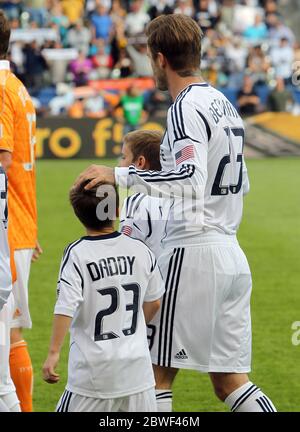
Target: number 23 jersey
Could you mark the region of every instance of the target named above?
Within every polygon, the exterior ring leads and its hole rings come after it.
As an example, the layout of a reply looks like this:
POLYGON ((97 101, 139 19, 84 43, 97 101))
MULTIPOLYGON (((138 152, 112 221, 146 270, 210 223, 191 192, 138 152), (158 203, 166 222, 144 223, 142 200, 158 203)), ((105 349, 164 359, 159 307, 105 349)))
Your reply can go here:
POLYGON ((93 237, 87 236, 71 244, 65 251, 61 266, 58 287, 58 296, 54 313, 72 317, 67 390, 87 397, 100 398, 114 398, 142 392, 154 386, 154 380, 147 340, 145 320, 142 307, 143 303, 157 300, 164 294, 164 286, 153 253, 140 241, 116 232, 111 234, 93 237))
POLYGON ((190 85, 180 92, 168 111, 167 122, 167 129, 161 144, 161 158, 162 171, 151 171, 139 170, 131 165, 126 173, 124 168, 115 168, 116 180, 122 186, 138 186, 146 189, 148 193, 171 197, 170 215, 166 225, 166 231, 167 235, 163 243, 170 246, 197 244, 200 235, 212 230, 223 234, 236 235, 241 220, 243 205, 243 195, 248 192, 249 186, 248 176, 243 154, 244 142, 244 126, 241 118, 229 100, 220 92, 206 83, 198 83, 190 85))

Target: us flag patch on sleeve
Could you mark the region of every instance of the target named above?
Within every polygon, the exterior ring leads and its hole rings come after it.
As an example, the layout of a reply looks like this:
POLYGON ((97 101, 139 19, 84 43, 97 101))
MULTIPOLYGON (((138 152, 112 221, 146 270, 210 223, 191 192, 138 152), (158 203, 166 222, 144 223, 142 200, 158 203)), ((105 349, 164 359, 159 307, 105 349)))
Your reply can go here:
POLYGON ((132 232, 132 227, 127 225, 124 225, 122 228, 122 233, 128 236, 130 236, 132 232))
POLYGON ((184 161, 190 159, 194 158, 194 146, 192 145, 188 145, 176 153, 175 156, 176 161, 176 165, 178 165, 184 161))

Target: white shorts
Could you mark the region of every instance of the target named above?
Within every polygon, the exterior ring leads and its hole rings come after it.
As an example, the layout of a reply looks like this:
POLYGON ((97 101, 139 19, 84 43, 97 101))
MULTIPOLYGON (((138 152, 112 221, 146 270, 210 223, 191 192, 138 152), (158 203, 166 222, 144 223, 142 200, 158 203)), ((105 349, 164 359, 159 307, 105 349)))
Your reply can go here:
POLYGON ((3 396, 0 396, 0 412, 21 412, 20 403, 17 396, 15 391, 3 396))
POLYGON ((92 398, 73 393, 67 390, 65 390, 56 407, 56 412, 157 412, 157 407, 154 387, 151 389, 125 397, 109 399, 92 398))
POLYGON ((11 328, 32 328, 32 323, 29 309, 28 292, 28 284, 30 272, 31 260, 33 252, 33 249, 23 249, 14 251, 15 266, 16 264, 17 279, 13 286, 13 290, 15 301, 15 311, 14 318, 12 321, 11 328))
POLYGON ((1 405, 0 410, 11 411, 11 410, 15 411, 15 407, 19 402, 15 392, 15 387, 10 374, 9 358, 10 354, 10 325, 14 310, 14 300, 12 292, 8 299, 7 303, 0 312, 0 397, 1 405))
POLYGON ((223 372, 246 373, 251 370, 251 327, 250 300, 252 284, 248 262, 235 237, 216 234, 203 236, 202 244, 166 250, 158 261, 164 279, 166 283, 166 291, 161 303, 160 309, 148 328, 152 361, 157 365, 182 369, 192 369, 204 372, 223 372))

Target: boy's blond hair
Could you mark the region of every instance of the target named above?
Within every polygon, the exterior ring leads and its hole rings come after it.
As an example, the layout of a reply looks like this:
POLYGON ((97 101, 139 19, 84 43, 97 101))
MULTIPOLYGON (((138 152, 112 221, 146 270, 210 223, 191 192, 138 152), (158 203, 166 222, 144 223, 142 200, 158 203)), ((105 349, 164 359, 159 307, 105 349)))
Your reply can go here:
POLYGON ((161 170, 160 157, 160 144, 163 136, 162 132, 158 131, 146 130, 137 130, 129 133, 125 135, 124 139, 124 143, 128 145, 133 155, 133 163, 137 160, 139 156, 144 156, 146 160, 149 164, 149 169, 158 171, 161 170))

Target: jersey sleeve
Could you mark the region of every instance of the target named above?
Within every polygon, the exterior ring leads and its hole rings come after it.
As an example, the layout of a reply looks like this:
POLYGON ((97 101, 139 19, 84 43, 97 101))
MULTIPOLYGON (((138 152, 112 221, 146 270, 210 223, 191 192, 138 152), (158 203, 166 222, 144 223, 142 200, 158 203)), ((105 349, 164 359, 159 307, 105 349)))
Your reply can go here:
POLYGON ((62 260, 59 274, 59 278, 57 288, 57 299, 54 311, 54 314, 66 315, 72 318, 83 300, 83 291, 84 287, 82 273, 81 275, 80 267, 72 252, 65 255, 62 260))
POLYGON ((115 169, 116 182, 121 186, 141 186, 148 194, 156 190, 158 191, 157 196, 170 196, 170 193, 182 193, 181 186, 190 186, 186 191, 187 195, 201 192, 203 193, 207 179, 207 161, 208 143, 211 133, 208 123, 203 114, 198 112, 194 106, 190 104, 180 105, 173 104, 168 113, 167 128, 171 149, 176 165, 176 169, 169 171, 156 171, 138 170, 135 166, 131 165, 128 169, 120 168, 115 169))
POLYGON ((120 231, 124 234, 136 239, 138 239, 145 242, 151 233, 152 228, 151 225, 150 215, 149 213, 143 204, 145 200, 146 196, 143 194, 134 194, 126 199, 122 208, 120 218, 120 231))
POLYGON ((165 286, 155 257, 153 253, 148 249, 149 259, 150 271, 149 280, 146 292, 144 298, 144 302, 151 302, 157 300, 161 298, 165 291, 165 286))
POLYGON ((14 110, 12 101, 5 88, 2 84, 0 94, 0 108, 1 112, 0 121, 0 150, 4 150, 6 151, 13 152, 14 144, 14 110))

